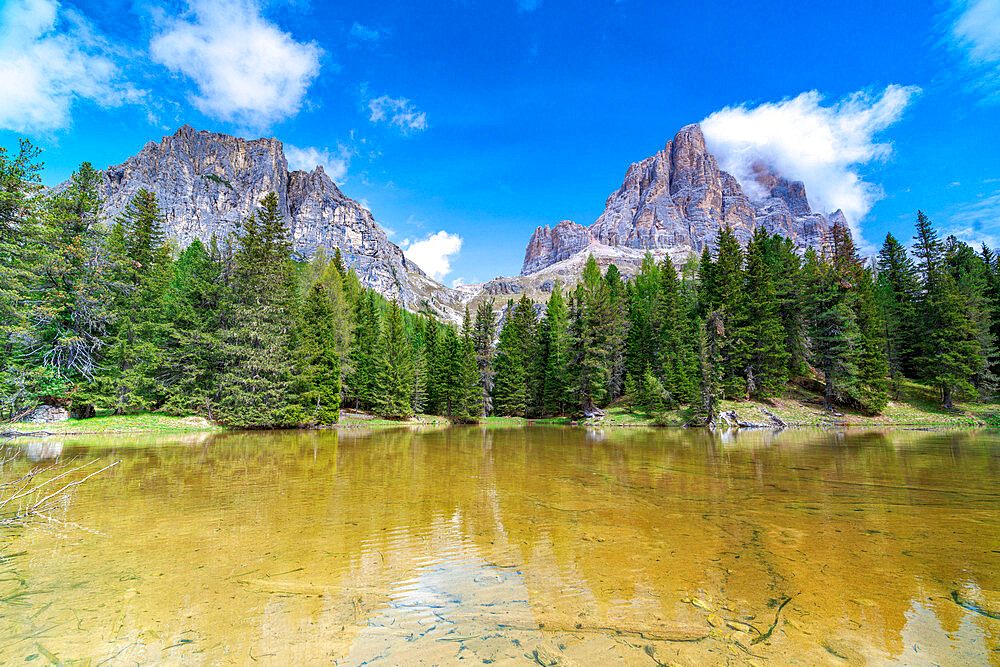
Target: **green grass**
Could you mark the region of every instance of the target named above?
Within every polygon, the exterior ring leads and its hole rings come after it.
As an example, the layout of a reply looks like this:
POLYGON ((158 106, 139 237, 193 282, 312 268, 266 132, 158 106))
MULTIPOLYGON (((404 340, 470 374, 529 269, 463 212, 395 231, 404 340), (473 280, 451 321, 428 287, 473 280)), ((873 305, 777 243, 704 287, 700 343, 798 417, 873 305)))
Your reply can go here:
MULTIPOLYGON (((940 428, 1000 426, 1000 404, 971 401, 955 401, 955 409, 943 409, 938 393, 931 388, 907 381, 901 388, 900 395, 889 402, 884 412, 879 415, 868 415, 856 410, 840 407, 833 413, 824 410, 821 396, 790 384, 782 396, 767 400, 740 401, 726 400, 721 403, 720 410, 734 411, 746 421, 764 423, 768 420, 761 408, 765 408, 792 426, 817 427, 846 426, 873 427, 933 427, 940 428)), ((655 420, 641 411, 630 411, 619 405, 608 408, 606 417, 597 421, 603 426, 653 426, 655 420)), ((679 408, 666 412, 667 424, 679 426, 687 422, 693 415, 687 408, 679 408)), ((539 420, 535 423, 571 423, 568 418, 539 420)))
MULTIPOLYGON (((762 406, 792 426, 811 427, 852 426, 867 427, 916 427, 939 428, 1000 426, 1000 404, 970 401, 956 401, 954 410, 942 408, 936 390, 908 381, 901 389, 900 396, 890 402, 883 414, 874 416, 843 408, 833 414, 824 410, 820 396, 795 385, 789 385, 782 396, 764 401, 723 401, 719 409, 735 411, 742 419, 753 422, 767 422, 762 406)), ((197 417, 177 417, 154 413, 122 416, 102 415, 94 418, 46 424, 4 424, 0 429, 26 433, 43 431, 55 434, 160 433, 222 430, 224 428, 197 417)), ((620 404, 609 407, 604 417, 593 420, 580 420, 567 416, 529 420, 518 417, 490 416, 479 422, 490 429, 522 426, 528 423, 559 425, 585 424, 606 427, 655 427, 654 419, 640 410, 629 410, 620 404)), ((338 427, 347 428, 395 428, 407 426, 446 426, 452 423, 447 417, 423 414, 404 420, 395 420, 344 410, 338 427)), ((666 413, 666 425, 681 426, 689 421, 693 415, 686 407, 679 407, 666 413)))
POLYGON ((116 416, 112 415, 100 416, 88 419, 71 419, 66 421, 47 424, 16 423, 3 425, 2 429, 26 433, 42 431, 55 434, 137 433, 160 432, 173 432, 221 430, 221 427, 212 424, 206 420, 196 417, 177 417, 154 413, 143 413, 134 415, 116 416))

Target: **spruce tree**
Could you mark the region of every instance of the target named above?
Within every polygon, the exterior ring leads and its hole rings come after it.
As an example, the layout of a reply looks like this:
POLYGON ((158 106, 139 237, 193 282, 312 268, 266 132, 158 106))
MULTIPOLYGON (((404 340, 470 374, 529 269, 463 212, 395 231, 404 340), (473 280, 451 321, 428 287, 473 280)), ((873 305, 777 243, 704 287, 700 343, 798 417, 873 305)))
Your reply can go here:
POLYGON ((83 163, 66 190, 51 195, 45 203, 45 215, 41 237, 47 249, 36 275, 38 279, 32 288, 33 305, 30 317, 33 327, 29 335, 29 348, 36 363, 51 366, 69 380, 93 379, 98 367, 98 350, 103 346, 103 337, 113 319, 113 313, 109 307, 119 286, 113 280, 115 266, 104 250, 106 233, 100 213, 102 204, 97 187, 100 174, 88 163, 83 163))
POLYGON ((512 416, 524 416, 527 410, 529 394, 528 377, 530 366, 530 355, 534 340, 535 319, 532 304, 526 297, 522 296, 515 307, 512 301, 508 303, 505 320, 500 332, 495 364, 496 378, 493 393, 493 404, 496 414, 512 416))
POLYGON ((979 337, 980 333, 969 313, 970 304, 966 295, 962 293, 945 265, 945 251, 932 222, 919 210, 914 248, 921 280, 921 298, 917 305, 922 327, 917 361, 921 377, 939 389, 944 407, 952 408, 954 390, 963 390, 973 396, 976 392, 972 381, 983 364, 979 337))
POLYGON ((537 350, 534 373, 538 381, 537 397, 534 402, 538 413, 542 415, 562 414, 570 401, 570 371, 569 366, 571 347, 568 318, 568 309, 564 299, 561 284, 556 280, 539 327, 537 350))
POLYGON ((873 271, 867 267, 858 274, 857 283, 856 315, 860 335, 858 361, 858 400, 862 408, 870 414, 880 414, 887 405, 890 373, 883 317, 878 298, 873 271))
POLYGON ((493 411, 492 396, 495 375, 494 364, 494 347, 496 324, 496 316, 493 300, 482 302, 477 308, 475 322, 472 335, 475 350, 478 384, 481 396, 482 410, 482 417, 493 411))
POLYGON ((805 313, 810 341, 811 363, 823 374, 825 407, 831 411, 836 403, 844 401, 855 394, 858 377, 857 361, 859 352, 858 347, 860 336, 854 308, 852 286, 844 281, 838 274, 835 261, 831 257, 820 256, 811 248, 806 251, 803 269, 803 309, 805 313))
POLYGON ((743 329, 745 333, 747 362, 745 375, 748 396, 768 397, 778 395, 783 388, 787 378, 788 354, 785 345, 785 331, 778 313, 779 304, 775 290, 771 266, 767 263, 767 249, 769 237, 763 228, 759 227, 755 231, 747 249, 745 279, 745 299, 743 329))
POLYGON ((164 318, 167 324, 163 344, 163 381, 167 395, 164 410, 174 414, 201 414, 211 419, 215 418, 214 390, 221 369, 220 362, 221 349, 220 330, 222 303, 226 300, 225 287, 221 280, 222 271, 220 253, 213 237, 209 249, 197 238, 183 251, 175 264, 163 297, 164 318))
POLYGON ((337 350, 334 329, 334 316, 330 299, 322 282, 315 282, 307 293, 302 305, 299 332, 297 338, 297 365, 298 373, 296 390, 307 422, 322 425, 332 424, 338 422, 340 405, 340 380, 341 360, 337 350))
POLYGON ((463 421, 475 421, 484 415, 484 402, 483 389, 480 379, 475 334, 468 308, 466 307, 463 320, 462 333, 459 345, 459 359, 457 376, 458 382, 456 393, 459 397, 460 407, 454 416, 463 421))
POLYGON ((148 409, 163 402, 166 398, 160 375, 164 366, 162 352, 167 343, 168 331, 162 300, 173 267, 164 232, 164 218, 155 195, 141 188, 132 198, 116 222, 108 244, 110 254, 117 257, 116 267, 117 281, 121 287, 114 300, 114 325, 103 356, 102 370, 91 394, 102 396, 115 414, 125 414, 148 409))
POLYGON ((38 399, 45 394, 59 395, 64 389, 65 381, 55 369, 31 360, 16 343, 30 338, 32 322, 29 316, 33 289, 37 284, 35 277, 42 263, 46 248, 40 241, 40 223, 42 215, 42 199, 39 195, 41 165, 38 161, 39 150, 22 138, 17 155, 10 154, 0 146, 0 420, 9 419, 33 407, 38 399))
POLYGON ((266 428, 292 425, 299 417, 298 405, 292 393, 294 370, 295 281, 291 260, 291 249, 276 195, 272 192, 265 196, 256 210, 241 225, 237 239, 231 294, 226 305, 225 322, 222 336, 225 367, 219 382, 219 420, 226 425, 239 428, 266 428))
POLYGON ((611 310, 609 287, 603 279, 595 260, 591 254, 583 270, 582 279, 574 294, 571 329, 574 336, 572 362, 574 366, 574 393, 584 414, 589 416, 600 413, 599 406, 603 405, 608 397, 608 387, 614 320, 611 310))
POLYGON ((384 392, 384 400, 381 410, 383 415, 392 418, 407 418, 413 416, 412 398, 414 377, 412 353, 406 334, 402 309, 397 301, 392 301, 389 307, 386 326, 382 336, 384 351, 383 360, 384 382, 376 389, 384 392))
POLYGON ((876 295, 883 321, 891 388, 894 394, 898 395, 903 378, 908 375, 915 377, 918 373, 916 362, 917 353, 920 343, 920 329, 917 317, 917 306, 920 287, 916 268, 903 245, 889 232, 877 257, 876 295))
POLYGON ((739 242, 729 227, 725 226, 719 230, 717 258, 707 267, 702 267, 704 274, 710 277, 710 282, 703 287, 704 311, 715 312, 722 318, 727 335, 722 340, 723 392, 728 397, 741 397, 745 395, 747 383, 746 346, 743 328, 746 308, 743 275, 743 253, 739 242))

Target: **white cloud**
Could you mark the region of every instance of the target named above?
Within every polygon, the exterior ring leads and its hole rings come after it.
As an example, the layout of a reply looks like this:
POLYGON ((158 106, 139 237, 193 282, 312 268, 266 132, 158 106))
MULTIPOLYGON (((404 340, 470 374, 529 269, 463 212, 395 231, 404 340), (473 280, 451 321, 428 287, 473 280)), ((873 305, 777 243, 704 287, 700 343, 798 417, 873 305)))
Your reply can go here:
POLYGON ((144 94, 120 78, 120 55, 105 38, 97 34, 84 17, 71 10, 63 8, 54 0, 14 0, 3 4, 0 16, 0 128, 20 132, 46 132, 68 127, 71 122, 71 108, 76 100, 88 100, 104 107, 115 107, 127 102, 138 102, 144 94))
POLYGON ((868 163, 887 159, 891 154, 892 144, 876 142, 876 135, 897 121, 920 88, 909 86, 890 85, 877 96, 860 90, 829 106, 822 106, 823 96, 817 91, 804 92, 796 97, 752 107, 745 105, 725 108, 710 115, 700 123, 709 149, 718 158, 721 167, 735 176, 750 196, 762 196, 761 188, 753 179, 753 164, 762 161, 789 179, 804 181, 812 209, 827 212, 842 208, 857 239, 861 241, 861 221, 882 194, 879 186, 862 181, 857 168, 868 163))
POLYGON ((461 287, 466 284, 464 277, 458 277, 453 279, 451 283, 451 288, 457 288, 461 287))
POLYGON ((984 243, 993 249, 1000 249, 1000 190, 988 194, 982 193, 977 200, 959 204, 944 212, 941 236, 954 235, 959 239, 977 248, 984 243))
POLYGON ((376 28, 366 26, 356 21, 352 26, 349 32, 350 36, 362 41, 377 42, 381 39, 382 33, 376 28))
POLYGON ((952 10, 954 20, 951 26, 950 35, 953 45, 965 54, 968 65, 978 74, 982 75, 981 85, 990 90, 996 99, 1000 99, 1000 0, 954 0, 952 10))
POLYGON ((153 60, 192 79, 198 90, 191 100, 197 108, 211 117, 260 127, 297 114, 309 86, 319 72, 322 50, 314 43, 299 42, 263 17, 257 0, 190 0, 191 18, 170 20, 151 42, 150 49, 153 60))
POLYGON ((345 181, 353 152, 350 148, 341 144, 334 153, 328 149, 312 147, 298 147, 288 144, 284 144, 284 152, 290 169, 295 170, 311 171, 318 166, 322 166, 328 177, 339 185, 345 181))
POLYGON ((400 245, 404 251, 405 256, 416 264, 435 280, 441 281, 451 270, 450 264, 452 257, 458 254, 462 247, 463 239, 457 234, 452 234, 442 230, 429 235, 424 239, 413 242, 406 238, 400 245))
POLYGON ((369 120, 374 123, 385 122, 398 127, 405 132, 412 130, 422 131, 427 128, 426 113, 418 110, 407 98, 392 98, 386 95, 368 100, 368 106, 370 113, 369 120))

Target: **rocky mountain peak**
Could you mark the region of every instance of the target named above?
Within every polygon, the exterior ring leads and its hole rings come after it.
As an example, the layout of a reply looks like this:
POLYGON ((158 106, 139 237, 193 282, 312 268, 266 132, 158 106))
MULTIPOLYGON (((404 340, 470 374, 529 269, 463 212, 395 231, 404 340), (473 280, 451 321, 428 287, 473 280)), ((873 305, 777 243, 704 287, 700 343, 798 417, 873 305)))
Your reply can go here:
POLYGON ((734 176, 719 168, 717 160, 709 151, 699 124, 682 127, 662 150, 628 168, 622 186, 607 198, 604 213, 588 227, 569 221, 560 222, 555 228, 540 227, 533 234, 527 248, 521 274, 527 276, 580 253, 593 252, 600 246, 602 257, 620 256, 624 265, 637 264, 647 250, 682 258, 713 244, 722 225, 729 225, 742 243, 748 242, 755 228, 761 226, 771 233, 779 233, 791 239, 799 246, 821 246, 832 224, 843 219, 842 213, 825 215, 812 211, 802 182, 789 180, 764 163, 754 165, 754 193, 748 193, 734 176))
POLYGON ((213 236, 221 241, 236 229, 236 223, 250 215, 267 193, 275 192, 296 253, 308 258, 320 247, 330 252, 339 247, 347 265, 354 267, 361 281, 389 298, 399 298, 404 306, 416 310, 440 288, 404 256, 400 248, 390 241, 367 209, 345 195, 319 165, 311 171, 289 171, 281 142, 274 138, 247 139, 200 130, 185 125, 159 142, 151 142, 123 163, 104 169, 101 190, 107 215, 114 219, 141 187, 155 193, 165 216, 166 234, 184 246, 196 238, 206 242, 213 236))

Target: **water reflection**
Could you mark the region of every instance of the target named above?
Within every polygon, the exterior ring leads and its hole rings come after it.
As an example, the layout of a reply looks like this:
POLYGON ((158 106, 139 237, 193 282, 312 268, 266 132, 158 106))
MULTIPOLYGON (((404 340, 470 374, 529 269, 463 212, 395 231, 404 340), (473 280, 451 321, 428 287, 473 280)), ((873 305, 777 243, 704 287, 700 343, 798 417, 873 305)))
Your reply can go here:
POLYGON ((103 534, 35 528, 8 537, 2 553, 27 552, 0 564, 0 598, 18 595, 0 619, 0 658, 20 661, 42 649, 62 659, 199 663, 337 661, 341 664, 479 661, 669 664, 923 661, 1000 663, 1000 621, 954 602, 953 590, 974 590, 987 609, 1000 589, 1000 450, 994 433, 848 432, 793 431, 720 437, 699 431, 431 428, 417 430, 233 434, 172 438, 64 439, 62 455, 112 456, 124 462, 77 490, 64 516, 103 534))

